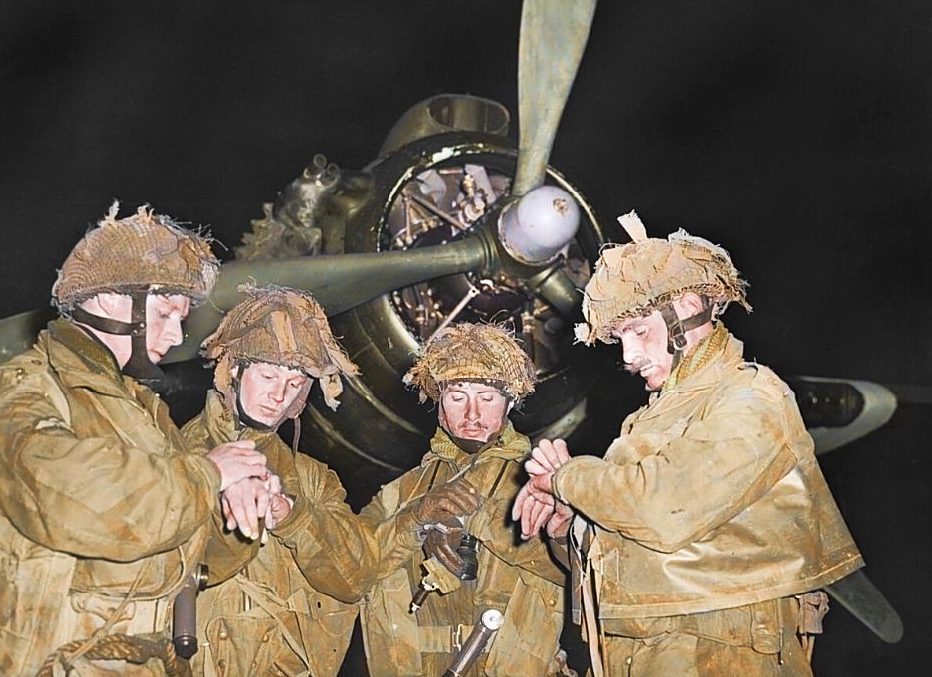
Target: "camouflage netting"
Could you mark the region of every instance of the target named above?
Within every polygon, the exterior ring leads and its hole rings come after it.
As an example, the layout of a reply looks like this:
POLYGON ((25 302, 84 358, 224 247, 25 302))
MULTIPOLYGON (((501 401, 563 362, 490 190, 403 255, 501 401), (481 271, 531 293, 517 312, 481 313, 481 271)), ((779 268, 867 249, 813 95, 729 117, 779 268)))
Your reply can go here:
POLYGON ((225 394, 232 390, 232 368, 239 363, 264 362, 302 371, 319 381, 327 405, 336 411, 343 388, 340 375, 358 375, 358 369, 333 337, 325 312, 316 300, 306 292, 280 287, 257 288, 242 285, 238 290, 249 295, 228 312, 215 332, 202 342, 202 354, 209 360, 216 361, 214 381, 218 391, 225 394))
POLYGON ((424 348, 420 357, 404 378, 405 383, 419 389, 421 401, 428 399, 439 400, 441 391, 445 384, 456 382, 479 382, 493 384, 502 389, 505 394, 519 401, 534 390, 537 379, 534 364, 509 332, 496 325, 462 323, 448 327, 438 332, 424 348))
POLYGON ((583 312, 587 323, 576 325, 576 339, 590 345, 599 340, 608 343, 616 342, 610 331, 615 322, 631 317, 645 315, 687 292, 693 292, 708 297, 716 306, 719 315, 731 301, 736 301, 747 310, 752 310, 746 299, 746 282, 741 279, 726 250, 700 237, 693 236, 681 229, 664 239, 649 238, 636 214, 632 212, 619 219, 634 241, 621 245, 608 245, 602 249, 594 274, 584 289, 583 312))
POLYGON ((184 294, 196 302, 204 301, 210 293, 218 274, 220 263, 211 252, 209 238, 181 227, 168 216, 156 214, 147 206, 138 207, 137 214, 118 220, 119 202, 114 202, 106 216, 78 242, 65 261, 52 288, 52 303, 65 313, 89 298, 104 292, 129 293, 140 291, 155 291, 166 294, 184 294))

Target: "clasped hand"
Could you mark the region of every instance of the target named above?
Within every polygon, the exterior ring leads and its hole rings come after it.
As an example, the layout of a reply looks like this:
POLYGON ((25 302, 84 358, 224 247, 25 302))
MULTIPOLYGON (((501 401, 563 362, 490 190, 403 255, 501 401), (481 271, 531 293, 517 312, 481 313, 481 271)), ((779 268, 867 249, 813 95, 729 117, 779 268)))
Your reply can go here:
POLYGON ((520 521, 522 538, 528 540, 546 526, 546 533, 552 537, 561 537, 566 535, 574 513, 570 506, 554 497, 552 484, 554 472, 571 458, 566 444, 562 439, 552 440, 543 439, 532 451, 531 457, 524 464, 530 478, 517 495, 512 512, 512 518, 516 521, 520 521))
POLYGON ((251 440, 240 440, 219 445, 208 454, 208 458, 217 466, 221 476, 220 499, 222 512, 227 528, 231 530, 237 529, 245 537, 254 540, 260 536, 259 520, 264 518, 266 528, 272 531, 290 512, 294 502, 282 493, 280 478, 268 470, 266 457, 255 449, 255 443, 251 440))

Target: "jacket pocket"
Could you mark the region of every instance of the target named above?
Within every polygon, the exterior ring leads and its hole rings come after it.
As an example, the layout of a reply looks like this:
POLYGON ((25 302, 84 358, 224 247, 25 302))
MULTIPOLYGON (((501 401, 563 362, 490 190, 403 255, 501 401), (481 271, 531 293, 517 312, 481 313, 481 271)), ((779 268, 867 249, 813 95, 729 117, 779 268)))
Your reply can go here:
POLYGON ((406 570, 400 569, 378 583, 366 597, 361 609, 361 626, 369 670, 371 677, 417 677, 423 674, 417 621, 415 615, 408 612, 412 596, 406 570))
POLYGON ((353 627, 359 608, 358 604, 348 604, 309 589, 296 592, 288 600, 291 608, 295 610, 295 616, 299 627, 298 631, 306 649, 311 674, 317 677, 336 677, 343 662, 351 639, 353 627))
POLYGON ((510 677, 516 675, 554 675, 558 669, 559 638, 563 625, 563 589, 550 582, 522 571, 504 610, 504 617, 502 625, 494 637, 485 663, 484 674, 494 677, 510 677), (524 581, 525 577, 534 580, 524 581))
MULTIPOLYGON (((44 550, 36 546, 27 546, 27 550, 18 557, 0 550, 0 573, 5 579, 0 586, 0 674, 7 675, 34 674, 45 658, 61 644, 72 639, 70 628, 62 628, 63 610, 70 604, 68 591, 76 560, 71 556, 44 550)), ((16 535, 13 540, 23 540, 16 535)))

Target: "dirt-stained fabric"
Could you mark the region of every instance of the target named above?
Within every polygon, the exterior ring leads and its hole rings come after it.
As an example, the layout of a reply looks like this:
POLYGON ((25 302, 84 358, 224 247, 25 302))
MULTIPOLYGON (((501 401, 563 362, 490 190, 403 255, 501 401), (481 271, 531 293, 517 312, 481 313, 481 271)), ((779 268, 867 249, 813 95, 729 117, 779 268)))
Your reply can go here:
POLYGON ((586 286, 582 305, 586 323, 575 326, 577 339, 587 344, 602 341, 608 343, 616 342, 611 333, 612 325, 622 319, 646 314, 690 291, 706 296, 723 311, 729 302, 735 301, 750 311, 745 292, 746 283, 741 279, 726 250, 700 237, 694 236, 681 229, 664 239, 647 238, 639 219, 633 213, 623 218, 635 219, 639 229, 628 226, 634 241, 620 245, 606 245, 601 251, 593 275, 586 286))
POLYGON ((421 402, 427 399, 439 400, 443 386, 447 383, 477 381, 496 385, 508 396, 517 401, 532 393, 537 381, 536 370, 533 363, 511 334, 500 326, 489 324, 460 323, 442 329, 427 343, 416 362, 404 377, 405 384, 419 389, 421 402))
POLYGON ((85 300, 103 292, 127 293, 151 290, 166 294, 184 294, 197 303, 207 298, 217 278, 220 264, 211 251, 208 238, 179 226, 168 216, 156 214, 147 206, 140 206, 135 214, 121 219, 117 218, 119 203, 115 202, 105 217, 78 242, 64 262, 52 290, 53 303, 65 313, 85 300))
POLYGON ((864 565, 815 460, 813 445, 800 417, 793 393, 767 367, 742 361, 742 344, 729 335, 715 354, 651 398, 649 404, 624 419, 620 434, 602 458, 576 456, 557 471, 553 482, 558 495, 585 516, 574 525, 575 543, 571 553, 576 571, 587 572, 594 584, 600 633, 643 639, 679 631, 775 654, 780 631, 771 625, 773 614, 759 605, 828 585, 864 565), (748 629, 760 626, 756 635, 748 629))
MULTIPOLYGON (((36 346, 0 366, 0 451, 4 470, 0 484, 0 641, 0 675, 33 675, 50 652, 69 641, 88 638, 107 624, 110 633, 170 635, 171 602, 193 564, 202 560, 207 527, 219 487, 219 473, 208 459, 188 451, 163 402, 153 392, 120 373, 116 360, 105 348, 67 320, 56 320, 39 336, 36 346)), ((74 667, 79 675, 164 675, 160 662, 134 667, 122 662, 75 660, 74 667)))
MULTIPOLYGON (((805 652, 800 644, 791 621, 795 617, 787 613, 787 623, 781 626, 781 642, 779 650, 774 652, 761 652, 749 646, 741 646, 678 631, 647 639, 630 638, 611 635, 603 636, 603 654, 605 658, 605 674, 620 677, 731 677, 812 677, 812 670, 805 652)), ((792 610, 794 599, 782 600, 788 609, 792 610)))
MULTIPOLYGON (((565 571, 553 562, 545 542, 539 538, 522 543, 510 518, 511 504, 525 478, 521 464, 530 451, 530 441, 509 425, 498 439, 472 456, 459 449, 442 429, 438 429, 421 464, 385 487, 360 514, 374 525, 402 512, 429 489, 461 472, 485 499, 479 511, 467 520, 466 529, 480 540, 478 578, 443 596, 433 591, 414 615, 407 610, 424 574, 422 549, 412 558, 383 558, 380 582, 366 595, 361 616, 370 674, 374 677, 425 675, 439 677, 448 668, 456 650, 455 642, 464 640, 484 610, 493 606, 504 613, 504 624, 468 675, 475 676, 553 675, 559 670, 559 638, 563 627, 565 571)), ((383 549, 392 551, 391 541, 383 541, 383 549)))
MULTIPOLYGON (((324 677, 337 675, 349 643, 357 611, 355 603, 373 583, 379 554, 377 529, 363 524, 345 502, 346 494, 338 477, 325 465, 305 455, 293 453, 274 432, 261 432, 238 425, 218 393, 211 391, 203 412, 184 427, 183 432, 189 445, 210 448, 227 441, 253 439, 258 449, 267 456, 269 469, 281 478, 284 493, 295 500, 291 513, 268 536, 251 561, 232 578, 199 593, 197 605, 200 650, 193 660, 195 675, 305 675, 324 677)), ((238 554, 245 545, 235 534, 227 534, 227 551, 238 554)))

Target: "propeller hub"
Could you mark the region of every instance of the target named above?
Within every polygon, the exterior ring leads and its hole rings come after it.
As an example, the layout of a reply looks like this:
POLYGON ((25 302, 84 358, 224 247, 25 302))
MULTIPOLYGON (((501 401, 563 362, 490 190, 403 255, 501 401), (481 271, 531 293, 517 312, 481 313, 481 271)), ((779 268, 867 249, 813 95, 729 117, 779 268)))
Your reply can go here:
POLYGON ((519 262, 533 266, 538 266, 551 262, 562 253, 575 236, 580 224, 580 210, 576 202, 568 192, 555 186, 541 186, 527 193, 504 209, 498 221, 499 236, 504 249, 519 262))

